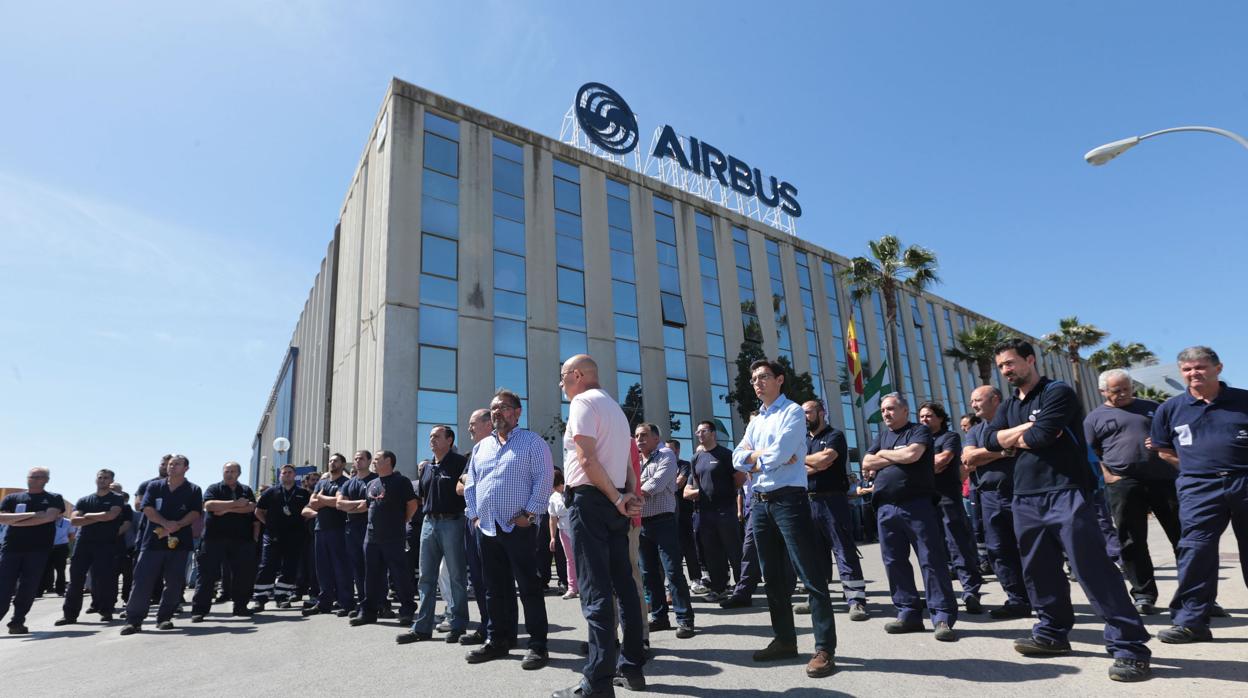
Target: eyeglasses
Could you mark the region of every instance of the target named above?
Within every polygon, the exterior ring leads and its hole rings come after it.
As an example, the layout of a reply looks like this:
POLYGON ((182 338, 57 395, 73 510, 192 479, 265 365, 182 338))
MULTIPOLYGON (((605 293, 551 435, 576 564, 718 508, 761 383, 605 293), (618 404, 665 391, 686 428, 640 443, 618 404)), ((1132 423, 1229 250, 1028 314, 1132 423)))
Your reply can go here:
POLYGON ((561 371, 559 375, 561 381, 567 376, 574 372, 580 371, 574 368, 567 371, 561 371))
POLYGON ((759 374, 759 375, 751 377, 750 384, 756 384, 764 382, 770 380, 774 380, 776 376, 769 374, 759 374))
POLYGON ((695 434, 707 434, 714 433, 712 430, 703 428, 704 429, 699 429, 695 431, 695 434))
POLYGON ((491 405, 490 410, 492 412, 513 411, 519 409, 519 406, 503 405, 491 405))

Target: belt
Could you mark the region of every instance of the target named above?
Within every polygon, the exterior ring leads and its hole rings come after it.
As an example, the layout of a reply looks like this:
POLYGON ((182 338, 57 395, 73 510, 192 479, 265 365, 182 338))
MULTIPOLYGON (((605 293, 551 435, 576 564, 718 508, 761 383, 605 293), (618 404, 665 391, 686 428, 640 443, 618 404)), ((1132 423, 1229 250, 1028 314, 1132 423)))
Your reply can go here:
POLYGON ((673 517, 675 513, 667 512, 646 517, 642 517, 642 522, 656 522, 664 520, 673 517))
POLYGON ((756 490, 753 493, 753 498, 757 501, 766 502, 788 497, 807 493, 805 488, 793 486, 795 487, 783 487, 770 492, 763 492, 756 490))
MULTIPOLYGON (((566 490, 574 496, 581 496, 596 492, 601 493, 595 485, 589 484, 569 488, 566 490)), ((626 494, 630 491, 625 488, 617 488, 617 492, 621 494, 626 494)))
POLYGON ((429 513, 424 516, 434 520, 454 520, 462 518, 463 514, 461 513, 429 513))
POLYGON ((845 496, 845 494, 841 492, 829 491, 831 492, 808 492, 808 496, 811 500, 832 498, 839 496, 845 496))

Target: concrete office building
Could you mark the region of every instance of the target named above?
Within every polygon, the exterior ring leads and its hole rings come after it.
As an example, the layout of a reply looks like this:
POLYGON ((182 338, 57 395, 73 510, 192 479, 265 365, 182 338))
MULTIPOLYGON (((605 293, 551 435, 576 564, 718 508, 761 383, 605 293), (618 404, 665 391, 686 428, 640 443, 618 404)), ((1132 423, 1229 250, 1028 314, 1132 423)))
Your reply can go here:
MULTIPOLYGON (((323 468, 330 452, 385 448, 398 452, 400 470, 410 474, 428 453, 427 434, 435 423, 453 424, 464 445, 469 412, 487 405, 496 387, 507 387, 524 397, 522 425, 554 438, 567 411, 558 387, 560 362, 573 353, 588 352, 599 361, 603 385, 632 412, 673 431, 691 453, 693 424, 716 418, 731 438, 741 435, 743 423, 723 398, 734 384, 735 357, 746 338, 759 343, 767 355, 787 354, 798 372, 810 372, 835 424, 846 428, 851 447, 867 444, 869 426, 838 384, 845 371, 844 328, 853 314, 869 372, 885 356, 882 302, 878 296, 853 305, 841 277, 847 258, 627 168, 396 79, 384 98, 345 198, 336 228, 253 439, 252 483, 265 484, 283 461, 323 468), (291 440, 289 453, 272 452, 277 435, 291 440)), ((903 294, 899 305, 901 372, 894 371, 894 384, 918 401, 933 399, 946 403, 953 418, 968 411, 969 392, 978 382, 970 367, 943 357, 955 333, 987 318, 931 294, 903 294)), ((1070 364, 1048 353, 1042 359, 1045 374, 1071 380, 1070 364)), ((1095 404, 1095 378, 1084 368, 1085 399, 1095 404)), ((855 250, 863 246, 865 232, 850 241, 855 250)))

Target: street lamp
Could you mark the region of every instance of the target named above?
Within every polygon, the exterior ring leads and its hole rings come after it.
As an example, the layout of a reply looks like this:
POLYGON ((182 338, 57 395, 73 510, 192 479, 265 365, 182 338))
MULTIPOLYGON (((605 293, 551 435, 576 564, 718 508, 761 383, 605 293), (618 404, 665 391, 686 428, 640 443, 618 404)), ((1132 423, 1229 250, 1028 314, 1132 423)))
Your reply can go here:
POLYGON ((1084 159, 1091 165, 1096 166, 1102 165, 1122 154, 1142 141, 1160 135, 1177 132, 1205 132, 1217 134, 1231 139, 1248 149, 1248 139, 1233 132, 1218 128, 1203 126, 1186 126, 1165 129, 1142 135, 1119 140, 1102 145, 1089 151, 1084 155, 1084 159))

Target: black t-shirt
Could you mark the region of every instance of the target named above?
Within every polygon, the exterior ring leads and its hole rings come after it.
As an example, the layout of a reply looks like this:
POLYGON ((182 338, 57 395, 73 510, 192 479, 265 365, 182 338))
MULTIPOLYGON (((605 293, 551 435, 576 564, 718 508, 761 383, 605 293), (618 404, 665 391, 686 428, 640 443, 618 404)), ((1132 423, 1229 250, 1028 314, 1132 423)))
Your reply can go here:
POLYGON ((421 513, 426 514, 463 514, 466 504, 463 496, 456 494, 456 486, 467 465, 466 457, 457 453, 449 453, 439 462, 429 461, 420 471, 417 494, 422 501, 421 513))
POLYGON ((691 484, 696 484, 699 491, 699 496, 695 503, 698 511, 735 512, 736 508, 737 490, 734 481, 735 470, 732 464, 732 451, 718 444, 709 451, 703 451, 696 454, 692 464, 692 475, 691 484))
POLYGON ((1150 435, 1152 421, 1159 404, 1150 400, 1136 398, 1125 407, 1113 407, 1103 404, 1089 412, 1083 423, 1085 437, 1092 450, 1100 455, 1102 465, 1114 474, 1143 479, 1163 479, 1172 480, 1177 477, 1177 470, 1159 458, 1156 452, 1145 447, 1145 441, 1150 435))
MULTIPOLYGON (((324 531, 342 529, 346 526, 347 515, 333 507, 327 506, 317 511, 315 519, 315 530, 324 531)), ((327 497, 335 497, 339 492, 351 479, 341 474, 338 478, 332 480, 327 476, 319 481, 314 489, 314 493, 327 497)))
MULTIPOLYGON (((696 503, 683 497, 683 488, 678 488, 676 492, 676 497, 678 504, 678 512, 683 516, 691 516, 696 508, 696 503)), ((678 469, 677 472, 678 478, 683 475, 686 485, 692 481, 693 473, 693 464, 689 461, 678 459, 677 464, 678 469)), ((695 453, 695 461, 697 456, 695 453)))
MULTIPOLYGON (((206 513, 204 538, 208 540, 253 540, 253 526, 256 519, 253 513, 235 513, 218 514, 206 513)), ((204 495, 205 501, 232 501, 243 499, 252 502, 257 500, 250 486, 237 482, 233 490, 222 481, 209 486, 204 495)))
POLYGON ((923 453, 915 462, 908 464, 893 464, 875 472, 872 504, 903 503, 920 497, 935 499, 933 437, 926 426, 909 421, 895 431, 883 427, 868 452, 874 455, 882 450, 901 448, 915 443, 924 445, 923 453))
POLYGON ((265 534, 268 538, 276 540, 291 537, 304 537, 306 530, 301 513, 310 500, 310 492, 295 485, 288 491, 279 484, 268 489, 261 495, 257 503, 257 508, 265 510, 265 534))
POLYGON ((401 541, 405 539, 406 505, 416 497, 411 481, 401 474, 395 472, 384 477, 380 476, 369 482, 367 489, 368 509, 368 530, 365 542, 386 542, 401 541))
POLYGON ((999 430, 1014 427, 1030 421, 1033 425, 1022 437, 1029 448, 1016 450, 1013 495, 1029 495, 1069 489, 1091 490, 1095 487, 1083 430, 1083 410, 1072 388, 1064 383, 1043 377, 1024 399, 1020 399, 1016 389, 998 410, 985 434, 986 448, 993 451, 1003 451, 996 437, 999 430))
POLYGON ((935 455, 948 451, 952 451, 953 457, 944 470, 933 475, 936 489, 941 496, 958 501, 962 500, 962 482, 960 476, 962 446, 960 437, 956 432, 946 429, 933 436, 933 469, 935 455))
MULTIPOLYGON (((367 499, 367 487, 378 476, 370 471, 363 479, 356 476, 351 477, 342 487, 340 493, 345 501, 361 501, 367 499)), ((368 512, 346 514, 348 525, 357 526, 366 525, 368 520, 368 512)))
MULTIPOLYGON (((6 534, 0 549, 16 552, 34 552, 51 550, 55 538, 56 522, 54 521, 36 526, 8 526, 6 534)), ((13 493, 6 496, 0 502, 0 512, 7 513, 40 512, 55 508, 65 514, 65 505, 62 495, 45 491, 37 494, 27 492, 13 493)))
POLYGON ((848 450, 845 434, 831 425, 827 425, 816 435, 807 435, 807 454, 812 455, 830 448, 838 454, 835 462, 827 468, 808 477, 808 484, 807 488, 809 493, 845 493, 849 487, 847 470, 848 450))
MULTIPOLYGON (((148 482, 142 502, 142 509, 152 507, 167 521, 179 521, 192 511, 202 511, 203 496, 200 487, 186 480, 176 488, 170 489, 167 479, 148 482)), ((149 520, 142 543, 142 549, 167 547, 168 543, 167 538, 158 538, 155 525, 149 520)), ((192 526, 188 525, 179 529, 173 536, 179 541, 175 549, 191 550, 193 543, 192 526)))
MULTIPOLYGON (((1010 497, 1013 489, 1014 465, 1015 459, 1011 457, 1005 457, 980 466, 972 474, 972 478, 975 485, 980 491, 997 491, 1001 497, 1010 497)), ((966 446, 970 447, 985 448, 984 436, 988 426, 988 422, 980 422, 972 427, 966 434, 966 446)))
POLYGON ((81 527, 77 539, 78 543, 115 543, 121 526, 126 520, 127 501, 118 493, 109 492, 101 497, 96 493, 80 498, 73 508, 80 514, 90 514, 107 512, 113 507, 119 507, 122 511, 114 520, 95 523, 81 527))

